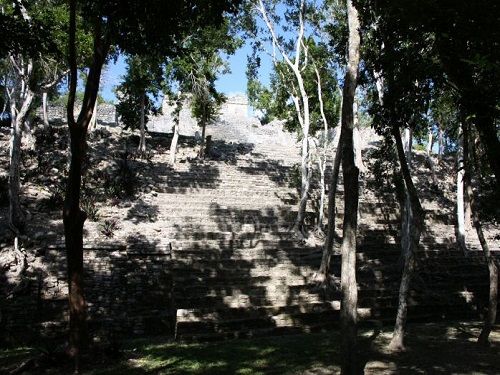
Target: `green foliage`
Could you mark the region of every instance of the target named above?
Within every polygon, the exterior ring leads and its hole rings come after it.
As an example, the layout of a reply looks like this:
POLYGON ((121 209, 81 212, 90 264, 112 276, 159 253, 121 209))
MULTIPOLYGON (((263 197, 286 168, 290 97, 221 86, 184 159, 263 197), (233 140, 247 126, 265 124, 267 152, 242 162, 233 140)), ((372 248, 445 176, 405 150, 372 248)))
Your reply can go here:
POLYGON ((126 153, 122 153, 120 157, 116 162, 116 167, 109 172, 103 173, 102 178, 104 181, 103 187, 104 187, 105 196, 111 198, 125 199, 134 197, 137 191, 138 185, 138 179, 136 173, 131 167, 129 162, 130 154, 126 153))
POLYGON ((377 178, 367 180, 367 187, 372 190, 376 191, 377 193, 394 194, 399 202, 404 202, 404 182, 400 173, 395 173, 399 168, 397 156, 392 138, 385 138, 380 148, 377 148, 370 151, 370 158, 375 162, 370 164, 371 173, 377 178))
POLYGON ((497 24, 500 17, 500 6, 497 1, 489 0, 478 2, 463 0, 454 1, 448 0, 415 1, 405 0, 399 2, 358 0, 356 4, 360 13, 363 33, 365 68, 369 73, 380 72, 385 80, 384 105, 382 109, 375 101, 371 111, 375 116, 375 126, 381 131, 387 130, 386 123, 397 127, 412 126, 418 133, 430 125, 426 115, 431 101, 438 99, 433 111, 435 121, 448 120, 446 135, 456 139, 456 121, 448 121, 457 113, 461 113, 462 120, 469 119, 480 130, 479 136, 486 149, 490 165, 498 178, 500 172, 499 155, 500 144, 496 125, 500 112, 498 106, 500 99, 500 47, 500 29, 497 24), (445 97, 450 89, 454 92, 454 110, 446 103, 439 103, 438 97, 445 97))
POLYGON ((139 55, 145 57, 154 55, 164 58, 177 56, 183 47, 182 42, 186 37, 195 36, 207 26, 223 24, 227 13, 236 13, 241 1, 218 0, 212 1, 201 0, 187 1, 176 1, 152 0, 147 1, 133 0, 120 0, 100 2, 87 0, 79 2, 81 15, 85 23, 93 28, 98 22, 100 30, 105 30, 107 38, 112 46, 131 56, 139 55))
POLYGON ((426 145, 425 145, 421 143, 418 143, 413 145, 414 150, 419 151, 425 151, 426 149, 426 145))
POLYGON ((58 44, 59 40, 54 37, 61 28, 64 20, 59 17, 48 17, 49 11, 46 9, 54 10, 62 7, 64 3, 60 1, 42 0, 12 2, 14 1, 0 0, 0 34, 0 58, 6 57, 8 53, 19 54, 37 58, 44 54, 62 52, 58 44))
POLYGON ((45 202, 46 207, 51 210, 60 209, 62 208, 64 200, 65 188, 63 184, 61 183, 55 183, 50 189, 50 195, 49 197, 45 202))
POLYGON ((163 86, 163 73, 161 63, 152 58, 147 59, 136 56, 130 56, 126 59, 127 65, 127 70, 123 82, 116 88, 116 92, 119 99, 116 109, 126 127, 134 129, 138 128, 140 123, 141 108, 144 100, 145 122, 147 124, 149 116, 158 114, 161 109, 158 98, 163 86))
POLYGON ((89 193, 83 194, 81 200, 81 209, 86 213, 88 218, 92 221, 98 221, 99 217, 99 211, 96 204, 96 200, 95 195, 90 192, 89 193))
POLYGON ((181 98, 191 96, 190 104, 192 113, 200 126, 209 125, 216 120, 220 107, 227 98, 215 88, 215 83, 219 75, 229 72, 228 64, 222 56, 223 54, 232 55, 241 44, 241 40, 237 38, 230 26, 229 20, 219 25, 202 29, 196 35, 192 35, 184 42, 182 52, 167 64, 166 72, 169 96, 174 98, 174 85, 181 97, 177 99, 178 107, 182 102, 181 98))
MULTIPOLYGON (((247 94, 251 104, 261 115, 261 122, 266 123, 276 119, 286 119, 286 129, 300 134, 302 130, 299 118, 304 115, 299 113, 294 102, 293 97, 297 99, 302 111, 305 106, 296 74, 287 62, 287 58, 294 61, 298 66, 304 85, 304 89, 308 98, 310 117, 310 133, 313 134, 325 126, 320 111, 320 103, 318 91, 318 72, 320 79, 325 116, 330 127, 336 126, 338 120, 340 101, 336 76, 336 62, 332 57, 329 47, 319 34, 311 33, 303 37, 302 52, 296 61, 296 41, 302 2, 298 1, 290 1, 283 4, 276 1, 265 2, 266 10, 274 26, 274 32, 280 46, 278 48, 266 26, 260 26, 265 22, 255 22, 256 17, 263 18, 253 7, 248 8, 243 23, 248 36, 252 38, 253 56, 248 58, 247 69, 247 94), (265 87, 258 79, 262 53, 270 54, 273 61, 273 70, 271 74, 269 87, 265 87)), ((324 27, 325 22, 325 9, 320 5, 305 1, 303 10, 306 33, 311 29, 324 27)))
MULTIPOLYGON (((61 106, 66 106, 68 99, 68 93, 66 92, 62 94, 59 94, 55 97, 52 99, 53 104, 61 106)), ((106 100, 102 95, 98 94, 97 100, 98 104, 113 104, 113 102, 109 100, 106 100)), ((84 95, 84 91, 77 91, 76 94, 76 102, 79 103, 83 102, 84 95)))
POLYGON ((108 238, 110 238, 114 237, 115 233, 119 228, 119 225, 118 220, 114 219, 108 219, 99 225, 99 229, 101 233, 102 234, 108 238))

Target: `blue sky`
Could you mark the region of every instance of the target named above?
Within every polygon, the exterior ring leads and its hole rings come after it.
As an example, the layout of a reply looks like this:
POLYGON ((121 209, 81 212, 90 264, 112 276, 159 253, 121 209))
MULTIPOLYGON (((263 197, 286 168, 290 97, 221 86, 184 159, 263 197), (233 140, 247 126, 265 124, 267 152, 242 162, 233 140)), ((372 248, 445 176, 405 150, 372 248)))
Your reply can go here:
MULTIPOLYGON (((237 93, 245 93, 247 84, 246 77, 247 56, 253 52, 247 43, 243 47, 236 51, 234 55, 230 56, 228 60, 231 71, 231 73, 221 76, 216 83, 218 90, 227 95, 237 93)), ((126 64, 124 59, 121 55, 116 62, 109 64, 103 75, 101 82, 101 95, 107 100, 111 100, 115 101, 114 87, 120 83, 123 75, 125 74, 126 64)), ((269 81, 269 74, 271 70, 271 60, 263 58, 260 73, 260 80, 265 83, 269 81)))

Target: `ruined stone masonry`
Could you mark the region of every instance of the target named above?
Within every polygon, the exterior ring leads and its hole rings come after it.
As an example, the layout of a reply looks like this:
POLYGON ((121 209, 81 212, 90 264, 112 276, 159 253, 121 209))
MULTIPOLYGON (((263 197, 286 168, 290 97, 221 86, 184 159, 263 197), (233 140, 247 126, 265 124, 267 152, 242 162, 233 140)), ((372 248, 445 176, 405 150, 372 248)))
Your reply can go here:
MULTIPOLYGON (((117 125, 117 117, 115 105, 106 103, 98 104, 97 116, 97 120, 98 124, 107 125, 117 125)), ((62 123, 66 123, 66 107, 57 105, 49 105, 47 111, 49 122, 62 123)), ((76 103, 75 108, 75 114, 78 114, 80 112, 81 106, 76 103)), ((37 116, 41 118, 43 117, 43 113, 41 107, 37 111, 37 116)))
MULTIPOLYGON (((140 195, 119 219, 123 225, 127 241, 122 239, 119 229, 115 239, 104 242, 99 238, 96 223, 86 222, 85 253, 85 281, 89 307, 89 325, 93 335, 99 337, 128 337, 147 334, 173 335, 180 340, 207 340, 335 329, 338 323, 340 300, 339 291, 318 288, 313 277, 321 261, 322 243, 305 243, 292 237, 288 230, 294 221, 297 209, 297 191, 293 184, 294 165, 299 162, 299 151, 294 137, 284 132, 278 123, 257 127, 251 118, 246 122, 243 101, 229 106, 225 113, 243 121, 221 121, 207 129, 214 140, 213 153, 204 161, 186 158, 173 168, 166 161, 166 154, 156 153, 153 162, 139 164, 147 173, 148 192, 140 195)), ((484 312, 488 296, 488 273, 477 238, 472 234, 468 238, 470 253, 467 257, 454 243, 454 182, 443 177, 437 190, 429 184, 429 173, 425 166, 425 155, 415 152, 415 181, 421 194, 427 220, 418 253, 418 267, 409 300, 409 320, 427 320, 477 318, 484 312)), ((400 276, 399 204, 394 194, 376 186, 371 153, 378 147, 375 135, 368 130, 363 136, 365 140, 364 159, 368 169, 361 182, 358 252, 359 309, 361 324, 390 323, 395 317, 400 276)), ((38 272, 26 282, 27 287, 10 299, 1 299, 0 337, 19 342, 34 340, 40 336, 65 337, 67 304, 64 244, 60 241, 52 241, 36 255, 38 272)), ((337 235, 341 236, 343 204, 341 184, 337 198, 337 235)), ((331 263, 335 277, 340 277, 340 254, 337 246, 331 263)), ((194 143, 194 132, 189 132, 179 147, 189 149, 194 143)), ((312 225, 316 216, 313 203, 308 207, 307 222, 312 225)), ((166 150, 171 136, 160 134, 150 141, 164 142, 166 150)), ((491 241, 492 252, 499 253, 498 242, 491 241)), ((442 175, 447 173, 444 165, 442 175)))

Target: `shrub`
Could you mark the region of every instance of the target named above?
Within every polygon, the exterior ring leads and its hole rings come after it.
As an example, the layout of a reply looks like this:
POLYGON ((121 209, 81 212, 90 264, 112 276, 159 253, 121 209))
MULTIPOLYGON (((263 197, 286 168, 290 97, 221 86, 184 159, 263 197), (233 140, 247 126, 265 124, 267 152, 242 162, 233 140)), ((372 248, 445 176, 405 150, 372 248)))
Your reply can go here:
POLYGON ((98 221, 99 217, 99 211, 96 205, 96 200, 93 195, 91 195, 87 193, 85 193, 82 197, 81 203, 81 207, 84 212, 86 212, 88 218, 92 221, 98 221))
POLYGON ((99 226, 100 232, 105 236, 109 238, 110 238, 114 237, 115 231, 119 229, 118 221, 115 219, 109 219, 111 220, 106 220, 102 223, 99 226))
POLYGON ((62 207, 64 201, 64 197, 65 189, 62 183, 56 183, 50 188, 51 193, 49 197, 46 201, 45 203, 48 209, 57 209, 62 207))
POLYGON ((126 153, 122 153, 121 158, 116 162, 117 166, 112 173, 105 174, 104 179, 104 189, 107 196, 113 198, 130 198, 134 197, 136 193, 138 180, 135 171, 130 166, 129 160, 130 154, 126 153))

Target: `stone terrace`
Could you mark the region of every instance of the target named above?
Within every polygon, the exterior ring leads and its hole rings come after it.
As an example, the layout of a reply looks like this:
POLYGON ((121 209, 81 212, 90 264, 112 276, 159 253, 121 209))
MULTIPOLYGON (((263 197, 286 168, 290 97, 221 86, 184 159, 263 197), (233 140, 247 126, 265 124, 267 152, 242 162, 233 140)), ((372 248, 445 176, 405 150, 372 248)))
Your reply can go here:
MULTIPOLYGON (((175 168, 167 164, 169 139, 163 134, 155 134, 147 141, 157 149, 151 163, 137 161, 132 164, 141 174, 141 182, 145 187, 136 200, 101 206, 101 219, 116 218, 121 224, 112 240, 105 240, 99 232, 97 223, 86 222, 85 260, 90 327, 96 335, 173 334, 180 340, 206 340, 292 332, 329 329, 338 325, 339 292, 319 290, 311 278, 320 265, 321 246, 295 240, 288 231, 296 215, 297 191, 289 185, 293 165, 299 161, 297 145, 275 125, 256 129, 251 123, 238 128, 225 123, 208 130, 214 141, 214 150, 207 160, 194 159, 194 139, 182 136, 179 163, 175 168)), ((487 302, 487 270, 474 235, 469 236, 470 254, 466 257, 455 248, 452 182, 443 178, 436 190, 428 184, 429 174, 423 165, 423 156, 416 155, 416 180, 427 214, 426 229, 419 252, 418 268, 411 293, 409 320, 478 317, 487 302)), ((364 153, 369 172, 363 175, 358 245, 359 312, 365 323, 388 322, 394 321, 400 272, 399 211, 395 196, 370 187, 372 161, 368 156, 377 144, 372 142, 372 148, 364 153)), ((19 341, 39 333, 59 336, 66 323, 66 298, 65 265, 60 218, 48 221, 43 213, 38 216, 42 226, 49 222, 51 230, 44 237, 46 244, 36 251, 33 262, 35 270, 23 295, 3 301, 1 327, 8 333, 17 332, 19 341)), ((342 190, 340 186, 337 201, 337 235, 341 236, 342 190)), ((338 247, 332 261, 335 275, 340 276, 338 247)), ((439 172, 443 175, 447 172, 446 162, 439 172)), ((309 207, 308 221, 315 215, 309 207)), ((494 250, 498 252, 498 245, 491 241, 494 250)), ((490 231, 491 239, 498 232, 490 231)))

